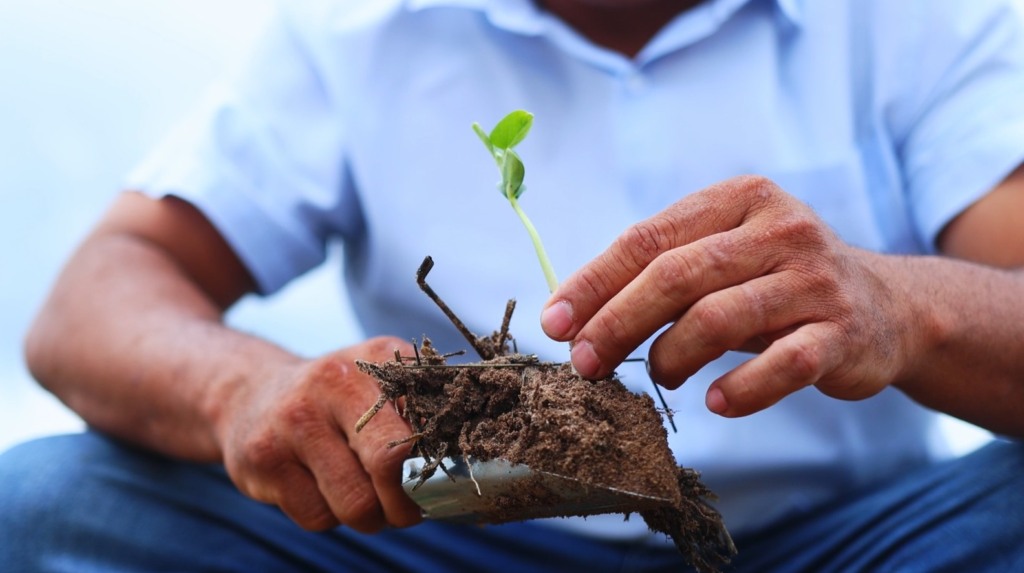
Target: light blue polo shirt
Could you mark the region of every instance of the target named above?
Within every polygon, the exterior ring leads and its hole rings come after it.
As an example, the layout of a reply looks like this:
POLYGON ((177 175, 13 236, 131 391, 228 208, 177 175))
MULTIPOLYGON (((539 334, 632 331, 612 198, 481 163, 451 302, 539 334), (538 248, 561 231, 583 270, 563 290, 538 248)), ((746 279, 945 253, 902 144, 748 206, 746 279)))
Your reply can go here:
MULTIPOLYGON (((435 258, 431 285, 477 334, 497 329, 507 297, 520 301, 512 327, 520 349, 553 360, 568 359, 568 348, 544 338, 537 318, 548 293, 525 231, 494 186, 499 174, 469 126, 475 120, 488 127, 514 108, 535 112, 535 128, 520 150, 528 172, 522 204, 543 237, 557 271, 564 277, 606 248, 627 227, 710 183, 747 172, 767 175, 815 209, 848 243, 888 253, 931 254, 941 228, 1024 160, 1024 29, 1011 0, 817 0, 709 0, 672 21, 632 60, 594 45, 528 0, 293 0, 285 3, 246 68, 229 81, 132 176, 130 184, 155 195, 174 193, 198 205, 233 245, 267 294, 322 262, 327 241, 344 241, 346 290, 368 335, 430 336, 444 352, 468 346, 414 284, 414 272, 425 255, 435 258)), ((721 419, 704 410, 707 383, 750 357, 730 353, 666 396, 681 430, 668 436, 679 461, 704 473, 733 532, 743 532, 926 463, 937 456, 933 416, 893 389, 856 404, 831 400, 812 388, 796 393, 769 410, 740 420, 721 419)), ((645 536, 642 520, 610 517, 551 522, 595 535, 645 536)), ((650 389, 641 367, 624 366, 619 372, 637 392, 650 389)))

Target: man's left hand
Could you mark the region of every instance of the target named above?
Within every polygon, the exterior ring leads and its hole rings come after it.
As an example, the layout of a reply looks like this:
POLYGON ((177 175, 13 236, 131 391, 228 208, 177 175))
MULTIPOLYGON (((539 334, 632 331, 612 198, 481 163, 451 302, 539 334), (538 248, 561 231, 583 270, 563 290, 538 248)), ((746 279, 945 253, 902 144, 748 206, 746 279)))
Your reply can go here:
POLYGON ((840 399, 862 399, 876 394, 901 375, 914 356, 914 313, 902 302, 907 296, 881 279, 879 269, 891 263, 886 257, 856 249, 842 242, 812 210, 765 178, 750 176, 731 179, 684 198, 657 215, 630 228, 605 251, 562 284, 545 307, 541 324, 550 338, 572 342, 572 362, 581 375, 595 380, 606 376, 643 342, 666 326, 653 342, 649 356, 652 378, 667 388, 676 388, 705 365, 731 349, 761 353, 712 383, 705 398, 709 409, 727 417, 743 416, 767 408, 792 392, 814 384, 823 393, 840 399))

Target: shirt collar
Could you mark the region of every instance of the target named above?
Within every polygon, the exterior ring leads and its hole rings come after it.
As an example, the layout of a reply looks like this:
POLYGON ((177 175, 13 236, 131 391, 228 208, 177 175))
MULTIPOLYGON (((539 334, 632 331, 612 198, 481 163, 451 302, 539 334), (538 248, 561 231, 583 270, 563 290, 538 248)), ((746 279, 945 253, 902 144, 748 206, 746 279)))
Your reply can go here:
POLYGON ((408 7, 411 11, 417 11, 429 8, 440 7, 450 7, 472 9, 478 10, 486 14, 488 18, 495 26, 510 31, 530 35, 537 35, 544 31, 546 14, 540 10, 532 0, 405 0, 408 7))
MULTIPOLYGON (((497 21, 506 24, 514 24, 513 28, 536 33, 540 31, 541 26, 539 22, 540 11, 532 0, 406 0, 407 6, 414 11, 432 7, 459 7, 483 10, 494 16, 498 16, 497 21)), ((780 13, 792 26, 799 27, 803 21, 802 0, 773 0, 777 6, 780 13)), ((715 12, 727 16, 753 0, 705 0, 714 6, 715 12)))
MULTIPOLYGON (((410 11, 447 7, 479 10, 497 28, 511 32, 530 36, 553 35, 564 49, 602 68, 618 73, 628 73, 636 65, 642 66, 676 50, 711 35, 739 10, 755 0, 707 0, 670 22, 638 55, 634 63, 619 55, 590 44, 570 30, 562 21, 539 9, 533 0, 403 0, 410 11)), ((798 29, 802 22, 802 0, 761 0, 774 2, 781 25, 798 29)))

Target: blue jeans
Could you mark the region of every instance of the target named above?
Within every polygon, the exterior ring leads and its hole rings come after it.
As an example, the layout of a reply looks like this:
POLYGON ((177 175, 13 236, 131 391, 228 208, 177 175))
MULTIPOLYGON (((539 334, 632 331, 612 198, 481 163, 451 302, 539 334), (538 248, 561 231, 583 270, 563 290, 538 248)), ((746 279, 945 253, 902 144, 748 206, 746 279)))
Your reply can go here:
MULTIPOLYGON (((676 551, 642 544, 598 541, 529 522, 479 528, 431 522, 412 528, 364 536, 341 527, 321 534, 303 531, 274 508, 240 496, 219 466, 183 463, 134 449, 93 432, 38 440, 13 448, 0 457, 0 570, 13 572, 206 571, 270 572, 279 571, 687 571, 676 551)), ((998 441, 964 458, 939 464, 736 541, 740 552, 729 571, 1024 571, 1024 444, 998 441)))

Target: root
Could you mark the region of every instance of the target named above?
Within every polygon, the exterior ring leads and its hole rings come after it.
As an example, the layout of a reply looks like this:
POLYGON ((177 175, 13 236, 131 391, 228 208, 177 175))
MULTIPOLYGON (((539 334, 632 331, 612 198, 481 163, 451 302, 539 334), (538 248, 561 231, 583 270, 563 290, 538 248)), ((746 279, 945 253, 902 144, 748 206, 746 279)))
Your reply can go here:
POLYGON ((496 343, 497 349, 504 349, 507 342, 510 337, 509 330, 510 322, 517 302, 513 299, 510 299, 507 303, 505 312, 496 343))
POLYGON ((357 433, 361 431, 366 424, 379 412, 388 401, 388 397, 383 393, 381 393, 376 403, 365 413, 360 417, 355 426, 355 430, 357 433))
POLYGON ((470 479, 475 486, 477 495, 478 497, 482 497, 482 494, 479 482, 475 478, 473 471, 473 465, 467 456, 463 456, 463 461, 467 466, 470 479))
POLYGON ((473 334, 448 306, 426 282, 426 276, 433 267, 434 263, 431 257, 427 256, 421 264, 416 273, 416 280, 419 287, 441 310, 474 349, 482 359, 486 360, 494 357, 494 353, 481 342, 480 338, 473 334))
POLYGON ((453 482, 456 481, 443 463, 444 456, 447 454, 448 446, 447 442, 442 442, 439 446, 438 451, 431 455, 424 453, 422 458, 427 462, 420 473, 419 479, 412 489, 416 490, 439 469, 453 482))
POLYGON ((422 432, 417 432, 405 438, 398 440, 392 441, 387 444, 387 448, 391 449, 398 446, 410 443, 415 443, 425 436, 422 432))

